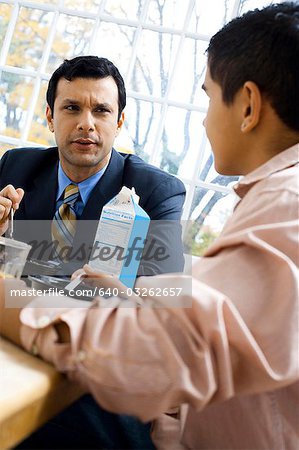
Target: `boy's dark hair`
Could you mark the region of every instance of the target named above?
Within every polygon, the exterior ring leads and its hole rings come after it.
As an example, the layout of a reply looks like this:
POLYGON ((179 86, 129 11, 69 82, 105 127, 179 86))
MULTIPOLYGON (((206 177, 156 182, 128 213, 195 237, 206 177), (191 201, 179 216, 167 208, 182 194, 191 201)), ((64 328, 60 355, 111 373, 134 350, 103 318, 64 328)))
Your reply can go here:
POLYGON ((46 95, 46 99, 53 116, 54 110, 54 102, 55 100, 58 81, 62 78, 70 81, 76 78, 92 78, 97 79, 111 76, 114 80, 118 89, 118 121, 120 118, 122 112, 126 105, 126 91, 124 81, 116 66, 110 61, 108 59, 95 56, 80 56, 69 60, 65 60, 53 73, 49 81, 46 95))
POLYGON ((207 49, 209 66, 211 78, 221 86, 223 99, 227 105, 232 103, 235 95, 247 80, 255 82, 263 94, 267 97, 280 119, 291 129, 299 131, 299 2, 284 2, 280 4, 274 4, 260 10, 256 9, 234 19, 213 36, 207 49))

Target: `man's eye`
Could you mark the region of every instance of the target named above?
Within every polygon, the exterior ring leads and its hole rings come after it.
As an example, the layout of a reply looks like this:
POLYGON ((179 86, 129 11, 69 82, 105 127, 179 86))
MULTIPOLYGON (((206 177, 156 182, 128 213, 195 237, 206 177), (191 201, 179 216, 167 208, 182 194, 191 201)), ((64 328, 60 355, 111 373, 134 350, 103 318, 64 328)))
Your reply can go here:
POLYGON ((100 113, 109 113, 110 111, 109 109, 101 107, 99 107, 95 109, 95 112, 100 113))
POLYGON ((76 105, 66 105, 65 108, 67 110, 72 111, 76 111, 80 108, 76 105))

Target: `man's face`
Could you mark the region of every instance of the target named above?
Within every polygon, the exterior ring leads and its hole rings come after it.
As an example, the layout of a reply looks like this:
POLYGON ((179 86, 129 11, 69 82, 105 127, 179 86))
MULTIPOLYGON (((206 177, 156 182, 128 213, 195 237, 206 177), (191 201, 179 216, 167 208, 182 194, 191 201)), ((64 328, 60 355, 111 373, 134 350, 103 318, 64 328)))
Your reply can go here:
POLYGON ((227 106, 223 101, 222 96, 222 91, 220 85, 213 81, 210 75, 209 69, 207 69, 206 75, 203 87, 209 98, 209 105, 206 117, 203 123, 205 127, 208 139, 209 139, 214 157, 215 168, 218 173, 225 175, 234 175, 242 173, 242 151, 240 127, 242 119, 238 102, 238 93, 232 105, 227 106))
POLYGON ((94 174, 106 165, 109 160, 114 140, 120 130, 124 119, 124 115, 118 122, 118 91, 116 83, 112 77, 99 78, 101 79, 85 78, 76 78, 71 81, 61 78, 57 85, 53 114, 48 106, 46 112, 49 129, 54 132, 62 167, 67 175, 74 181, 79 182, 94 174))

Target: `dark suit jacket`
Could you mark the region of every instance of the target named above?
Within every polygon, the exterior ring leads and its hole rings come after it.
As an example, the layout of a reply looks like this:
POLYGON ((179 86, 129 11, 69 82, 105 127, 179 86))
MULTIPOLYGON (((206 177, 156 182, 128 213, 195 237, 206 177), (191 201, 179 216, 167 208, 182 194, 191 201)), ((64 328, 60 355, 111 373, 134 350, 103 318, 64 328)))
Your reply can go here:
MULTIPOLYGON (((93 242, 97 225, 103 206, 121 190, 122 186, 134 187, 140 198, 140 205, 151 218, 151 226, 149 236, 156 236, 156 243, 163 245, 168 249, 169 259, 163 262, 147 261, 146 267, 142 263, 139 274, 150 274, 180 271, 183 267, 183 258, 179 224, 185 195, 185 189, 183 183, 175 177, 145 162, 135 155, 120 154, 113 149, 109 164, 103 176, 94 188, 77 224, 77 229, 74 241, 74 249, 83 244, 90 250, 93 242)), ((15 216, 18 221, 25 221, 16 224, 15 238, 31 243, 38 238, 51 241, 51 222, 55 212, 57 185, 57 174, 59 157, 57 147, 47 149, 35 148, 14 149, 5 153, 0 162, 0 190, 8 184, 25 189, 25 195, 15 216)), ((80 260, 72 269, 82 266, 84 262, 88 260, 89 253, 87 252, 85 260, 80 260)), ((41 258, 48 259, 45 251, 41 258)))

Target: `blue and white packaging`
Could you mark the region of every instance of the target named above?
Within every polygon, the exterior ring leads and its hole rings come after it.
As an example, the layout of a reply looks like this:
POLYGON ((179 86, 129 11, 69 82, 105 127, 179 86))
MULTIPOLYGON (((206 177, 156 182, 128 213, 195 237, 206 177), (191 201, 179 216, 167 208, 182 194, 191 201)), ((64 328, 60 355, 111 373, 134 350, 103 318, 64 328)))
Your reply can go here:
POLYGON ((89 263, 92 268, 118 277, 123 284, 130 288, 134 287, 136 277, 144 246, 146 237, 150 222, 149 216, 138 204, 139 198, 136 194, 134 188, 123 187, 120 192, 103 207, 95 237, 92 254, 89 263))

